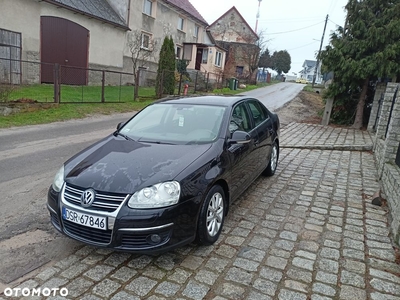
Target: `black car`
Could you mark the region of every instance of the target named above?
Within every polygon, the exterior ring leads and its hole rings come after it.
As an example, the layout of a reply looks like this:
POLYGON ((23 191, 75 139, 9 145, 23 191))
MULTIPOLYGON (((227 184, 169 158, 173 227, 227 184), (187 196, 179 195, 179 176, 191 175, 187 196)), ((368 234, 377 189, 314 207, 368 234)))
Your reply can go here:
POLYGON ((277 115, 271 112, 258 100, 241 96, 230 97, 214 96, 161 100, 146 107, 124 124, 119 124, 115 132, 72 157, 59 170, 49 191, 47 204, 54 227, 71 238, 93 245, 127 251, 147 253, 163 252, 196 240, 199 244, 208 245, 214 243, 220 235, 225 217, 232 202, 238 198, 260 174, 274 175, 278 163, 280 122, 277 115))

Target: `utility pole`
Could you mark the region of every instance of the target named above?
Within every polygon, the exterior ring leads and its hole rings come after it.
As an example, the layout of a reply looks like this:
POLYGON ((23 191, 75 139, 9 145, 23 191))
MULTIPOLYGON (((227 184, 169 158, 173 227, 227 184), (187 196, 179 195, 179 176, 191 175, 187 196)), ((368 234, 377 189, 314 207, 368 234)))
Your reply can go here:
MULTIPOLYGON (((333 108, 334 98, 327 98, 326 101, 325 107, 321 124, 322 125, 326 126, 329 125, 331 113, 333 108)), ((343 38, 346 39, 347 33, 348 21, 349 15, 347 10, 347 12, 344 26, 343 33, 343 38)), ((332 81, 333 83, 333 79, 332 77, 332 81)))
POLYGON ((322 48, 324 37, 326 29, 327 23, 329 16, 328 14, 326 17, 326 18, 323 32, 320 45, 319 52, 318 52, 316 64, 315 68, 314 73, 312 84, 312 89, 314 86, 318 69, 320 60, 320 55, 322 48))

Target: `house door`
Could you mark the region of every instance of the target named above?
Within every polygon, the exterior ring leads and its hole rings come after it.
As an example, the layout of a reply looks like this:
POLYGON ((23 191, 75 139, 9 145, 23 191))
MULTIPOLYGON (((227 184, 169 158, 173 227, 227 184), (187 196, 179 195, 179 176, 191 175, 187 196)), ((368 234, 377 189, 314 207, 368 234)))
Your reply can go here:
POLYGON ((89 32, 86 28, 66 19, 56 17, 42 16, 41 19, 41 60, 42 64, 41 73, 41 83, 54 83, 53 66, 57 62, 61 67, 61 83, 75 85, 87 85, 87 70, 85 70, 88 66, 89 32), (49 65, 44 64, 49 62, 49 65))
POLYGON ((195 68, 197 70, 201 70, 201 65, 203 54, 203 49, 197 49, 196 57, 195 68))

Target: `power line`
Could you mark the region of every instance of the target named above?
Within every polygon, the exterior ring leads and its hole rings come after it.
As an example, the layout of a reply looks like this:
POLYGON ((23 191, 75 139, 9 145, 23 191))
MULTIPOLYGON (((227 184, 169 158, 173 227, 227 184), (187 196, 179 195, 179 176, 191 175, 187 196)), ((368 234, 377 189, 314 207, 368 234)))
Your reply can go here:
POLYGON ((296 22, 307 22, 319 20, 322 18, 320 17, 314 17, 310 18, 295 18, 281 19, 283 18, 275 19, 260 19, 259 22, 266 23, 279 23, 296 22))
POLYGON ((342 26, 338 24, 330 19, 327 21, 329 21, 337 26, 342 26))
POLYGON ((281 32, 271 33, 267 33, 268 35, 281 34, 294 32, 309 28, 315 26, 319 25, 320 24, 325 22, 326 21, 322 21, 320 22, 319 22, 315 24, 305 27, 293 30, 281 32))
POLYGON ((316 41, 313 41, 313 42, 306 44, 305 45, 290 49, 286 50, 289 51, 290 51, 305 47, 316 43, 316 41))
POLYGON ((331 4, 330 5, 327 13, 329 14, 335 9, 337 2, 337 0, 331 0, 331 4))

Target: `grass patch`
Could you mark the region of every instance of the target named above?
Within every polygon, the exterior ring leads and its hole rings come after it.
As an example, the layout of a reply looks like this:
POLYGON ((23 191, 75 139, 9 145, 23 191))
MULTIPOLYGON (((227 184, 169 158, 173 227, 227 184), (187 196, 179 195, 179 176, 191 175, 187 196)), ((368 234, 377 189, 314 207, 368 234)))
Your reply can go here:
POLYGON ((240 94, 244 92, 253 90, 259 88, 260 88, 274 84, 281 82, 279 81, 273 81, 270 83, 260 83, 256 85, 246 85, 246 88, 244 89, 230 90, 230 88, 215 89, 211 92, 215 94, 232 95, 240 94))
POLYGON ((61 104, 57 107, 29 112, 25 112, 6 116, 0 116, 0 128, 6 128, 14 126, 24 126, 29 125, 50 123, 58 121, 63 121, 67 120, 84 118, 91 115, 102 114, 107 114, 138 111, 154 101, 151 100, 140 102, 115 103, 71 104, 61 104))
POLYGON ((314 92, 314 89, 313 89, 311 84, 306 84, 308 85, 304 86, 303 91, 312 92, 314 92))
POLYGON ((314 89, 311 84, 306 84, 308 85, 304 86, 303 91, 315 93, 322 93, 325 89, 326 88, 322 85, 314 85, 314 89))
MULTIPOLYGON (((139 101, 133 101, 134 86, 105 86, 105 103, 100 103, 101 95, 101 86, 77 86, 61 85, 61 104, 55 107, 34 111, 24 112, 7 116, 0 116, 0 128, 6 128, 14 126, 21 126, 50 123, 60 121, 84 118, 91 115, 102 114, 107 114, 136 111, 140 110, 155 100, 155 91, 154 87, 141 87, 139 90, 139 101), (121 102, 119 103, 107 103, 107 101, 114 102, 121 102), (79 103, 81 102, 94 102, 92 103, 79 103), (72 102, 71 104, 62 102, 72 102)), ((39 84, 37 85, 25 86, 14 88, 8 98, 9 100, 30 99, 40 102, 53 102, 54 93, 52 84, 39 84)), ((228 88, 214 90, 213 94, 222 94, 231 95, 238 94, 273 84, 277 82, 254 85, 247 85, 245 89, 231 90, 228 88)))
MULTIPOLYGON (((60 90, 60 102, 101 102, 102 89, 101 86, 81 86, 61 85, 60 90)), ((36 85, 24 86, 18 87, 13 89, 9 96, 9 100, 30 99, 40 102, 54 102, 54 86, 51 84, 38 84, 36 85)), ((125 102, 132 101, 134 97, 134 86, 104 86, 104 94, 105 102, 125 102)), ((139 98, 155 98, 155 89, 152 87, 141 87, 139 90, 139 98)))

